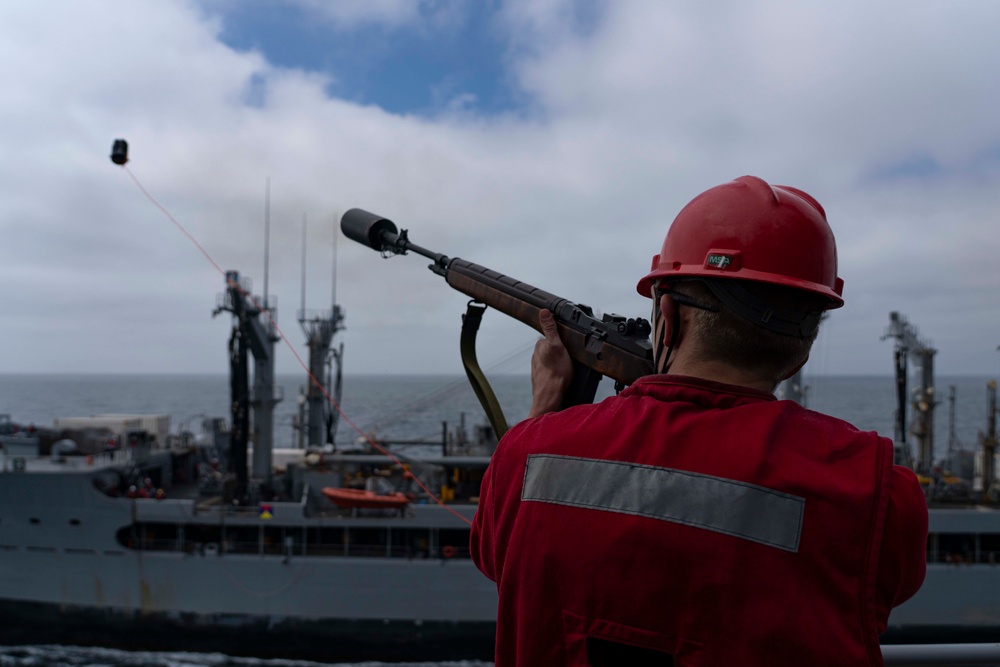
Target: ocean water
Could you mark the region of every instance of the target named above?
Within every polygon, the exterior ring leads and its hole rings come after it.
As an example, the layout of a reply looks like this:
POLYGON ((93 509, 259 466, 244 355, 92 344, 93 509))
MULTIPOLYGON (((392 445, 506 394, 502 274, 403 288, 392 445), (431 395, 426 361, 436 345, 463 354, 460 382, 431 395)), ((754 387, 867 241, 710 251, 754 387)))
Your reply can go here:
MULTIPOLYGON (((230 398, 228 377, 220 375, 0 375, 0 414, 7 413, 18 423, 50 427, 55 419, 103 414, 165 414, 171 416, 171 432, 199 429, 201 420, 207 417, 229 417, 230 398)), ((360 436, 358 431, 398 439, 440 439, 443 420, 455 426, 465 413, 469 425, 483 421, 481 408, 465 377, 447 376, 357 376, 345 378, 337 442, 348 442, 360 436)), ((299 412, 298 397, 306 382, 302 376, 279 376, 276 380, 276 394, 285 398, 275 408, 275 444, 280 447, 295 447, 299 438, 293 424, 299 412)), ((513 422, 525 418, 530 406, 530 379, 517 376, 499 376, 493 380, 495 391, 503 396, 508 420, 513 422)))
MULTIPOLYGON (((228 379, 224 376, 188 375, 16 375, 0 375, 0 414, 7 413, 18 423, 51 426, 54 419, 108 413, 169 414, 172 432, 194 427, 205 417, 228 417, 228 379)), ((344 378, 343 415, 337 437, 339 443, 351 442, 362 433, 372 433, 389 440, 440 439, 444 421, 453 427, 464 419, 467 427, 485 423, 484 415, 464 376, 353 376, 344 378)), ((0 646, 0 667, 305 667, 322 663, 238 658, 220 654, 132 652, 111 649, 56 646, 0 646)), ((891 437, 894 423, 895 391, 893 377, 807 377, 809 407, 891 437)), ((950 442, 967 450, 977 446, 977 433, 986 429, 987 377, 938 377, 937 391, 942 401, 936 410, 935 437, 937 455, 944 455, 950 442), (955 387, 953 438, 947 397, 951 386, 955 387)), ((502 375, 490 378, 510 425, 524 418, 530 406, 530 379, 522 376, 502 375)), ((276 407, 276 446, 296 446, 298 436, 293 427, 302 379, 295 376, 277 378, 285 399, 276 407)), ((441 663, 393 663, 393 667, 486 667, 492 663, 461 661, 441 663)), ((341 667, 373 667, 386 663, 364 662, 341 667)), ((614 393, 605 380, 598 397, 614 393)))
MULTIPOLYGON (((351 663, 325 663, 302 661, 237 658, 216 653, 208 654, 177 652, 133 652, 102 648, 45 645, 39 646, 0 647, 0 666, 8 667, 380 667, 384 665, 389 667, 390 663, 373 662, 351 663)), ((425 662, 391 663, 391 667, 490 667, 492 663, 477 661, 454 661, 450 662, 425 662)))
MULTIPOLYGON (((18 423, 51 426, 54 419, 112 413, 169 414, 172 431, 196 430, 204 417, 228 417, 229 403, 228 377, 214 375, 0 375, 0 414, 7 413, 18 423)), ((345 377, 341 416, 337 437, 338 444, 352 442, 365 432, 391 440, 440 440, 444 421, 452 428, 464 418, 467 427, 485 423, 483 412, 465 376, 390 376, 361 375, 345 377)), ((821 376, 806 378, 808 407, 848 421, 863 430, 872 430, 892 438, 894 430, 895 386, 892 376, 821 376)), ((935 411, 935 447, 938 457, 946 454, 950 442, 967 449, 977 447, 978 433, 987 429, 987 376, 938 376, 936 389, 940 402, 935 411), (950 434, 948 388, 955 387, 954 441, 950 434)), ((275 444, 280 447, 297 447, 298 437, 293 424, 299 410, 297 397, 304 384, 302 376, 278 376, 276 384, 283 399, 275 409, 275 444)), ((518 375, 499 375, 489 377, 510 425, 525 418, 530 407, 530 378, 518 375)), ((610 381, 602 381, 598 398, 614 393, 610 381)))

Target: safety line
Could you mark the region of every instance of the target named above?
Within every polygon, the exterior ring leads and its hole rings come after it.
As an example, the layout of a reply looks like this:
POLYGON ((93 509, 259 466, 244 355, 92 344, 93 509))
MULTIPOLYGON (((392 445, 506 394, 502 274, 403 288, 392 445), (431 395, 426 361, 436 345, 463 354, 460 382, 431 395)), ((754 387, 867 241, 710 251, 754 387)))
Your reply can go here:
MULTIPOLYGON (((175 219, 173 215, 146 190, 128 167, 121 165, 144 195, 193 243, 212 265, 217 270, 227 279, 227 284, 249 299, 270 322, 281 339, 286 345, 310 379, 319 389, 344 420, 375 449, 392 460, 396 465, 405 470, 404 464, 398 457, 378 444, 357 426, 344 412, 341 407, 327 391, 323 384, 315 378, 304 361, 273 318, 268 310, 262 307, 252 295, 247 293, 241 286, 228 279, 225 272, 197 240, 175 219)), ((426 487, 424 483, 411 470, 412 478, 423 491, 438 504, 465 523, 471 526, 472 522, 467 518, 447 505, 426 487)))

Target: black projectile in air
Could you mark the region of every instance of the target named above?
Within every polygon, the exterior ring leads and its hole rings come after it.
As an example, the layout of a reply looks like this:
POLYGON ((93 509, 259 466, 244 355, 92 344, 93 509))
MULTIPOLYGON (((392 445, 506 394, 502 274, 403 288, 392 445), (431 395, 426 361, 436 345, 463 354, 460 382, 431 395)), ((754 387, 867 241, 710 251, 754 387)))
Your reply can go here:
POLYGON ((113 162, 118 165, 124 165, 128 160, 128 143, 123 139, 116 139, 113 144, 112 151, 110 157, 113 162))

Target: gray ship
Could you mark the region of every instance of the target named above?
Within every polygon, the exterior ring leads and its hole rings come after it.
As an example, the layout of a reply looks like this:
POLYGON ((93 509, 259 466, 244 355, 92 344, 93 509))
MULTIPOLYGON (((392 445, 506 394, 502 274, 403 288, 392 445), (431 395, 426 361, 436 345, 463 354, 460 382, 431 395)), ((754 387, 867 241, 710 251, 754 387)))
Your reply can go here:
POLYGON ((936 350, 901 313, 892 312, 883 339, 895 340, 894 362, 897 393, 895 423, 896 463, 912 468, 924 486, 929 505, 929 532, 927 552, 927 576, 919 593, 891 613, 889 630, 882 641, 922 643, 972 641, 1000 642, 1000 482, 997 478, 997 382, 987 383, 986 430, 980 433, 978 452, 959 447, 955 433, 955 387, 949 388, 949 438, 946 456, 935 458, 934 425, 935 408, 939 403, 935 389, 934 361, 936 350), (908 363, 911 359, 916 365, 917 386, 908 391, 908 363), (913 418, 907 420, 908 406, 913 418))
POLYGON ((229 419, 206 419, 206 439, 166 438, 160 417, 116 415, 62 421, 60 433, 27 432, 6 419, 0 425, 0 639, 4 643, 56 643, 164 650, 220 651, 229 654, 330 660, 397 659, 492 659, 497 597, 495 586, 478 572, 469 558, 469 524, 475 512, 479 483, 496 442, 483 427, 470 439, 462 429, 444 434, 436 456, 414 461, 376 452, 370 445, 354 452, 335 445, 336 419, 329 399, 339 402, 341 351, 330 344, 344 317, 338 306, 321 313, 298 313, 310 349, 310 390, 303 397, 303 448, 277 451, 272 446, 274 391, 275 309, 250 293, 250 284, 231 271, 215 311, 232 313, 230 348, 232 411, 229 419), (351 491, 355 497, 337 501, 323 491, 351 491), (252 356, 254 385, 248 381, 252 356))
MULTIPOLYGON (((497 601, 496 587, 479 573, 469 558, 469 526, 492 445, 487 428, 474 438, 443 438, 439 456, 407 461, 368 451, 331 451, 329 393, 339 387, 339 355, 330 344, 342 316, 339 309, 312 318, 299 314, 310 344, 310 375, 322 379, 308 397, 310 445, 277 459, 270 436, 273 376, 273 313, 231 274, 217 310, 233 313, 231 368, 233 401, 231 420, 210 420, 208 442, 162 441, 146 429, 128 430, 128 418, 112 436, 113 450, 61 441, 44 448, 38 434, 8 432, 4 437, 0 478, 0 626, 3 643, 62 643, 162 650, 218 651, 230 654, 334 660, 492 659, 497 601), (323 490, 348 488, 370 500, 404 497, 400 502, 335 503, 323 490), (257 362, 253 392, 248 383, 248 349, 257 362), (252 411, 254 448, 249 450, 252 411)), ((919 594, 893 612, 886 642, 1000 640, 1000 511, 967 504, 931 509, 927 580, 919 594)))

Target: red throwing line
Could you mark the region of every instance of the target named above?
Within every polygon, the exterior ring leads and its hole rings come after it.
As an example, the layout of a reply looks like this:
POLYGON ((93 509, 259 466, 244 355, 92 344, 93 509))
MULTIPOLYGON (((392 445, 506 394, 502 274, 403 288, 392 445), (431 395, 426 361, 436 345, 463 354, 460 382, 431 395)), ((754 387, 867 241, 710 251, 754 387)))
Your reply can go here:
MULTIPOLYGON (((389 458, 401 468, 405 468, 403 462, 388 450, 375 442, 354 423, 343 411, 341 407, 327 391, 323 384, 315 378, 304 361, 287 338, 267 309, 262 308, 258 302, 239 285, 229 281, 228 285, 234 288, 243 296, 250 299, 270 322, 281 339, 286 345, 313 383, 323 394, 344 420, 375 449, 389 458)), ((226 273, 198 241, 174 218, 172 214, 149 193, 127 166, 121 165, 148 200, 157 208, 177 227, 179 231, 193 243, 212 266, 225 277, 226 273)), ((413 479, 422 490, 439 505, 470 526, 470 520, 447 505, 426 487, 424 483, 413 473, 413 479)))

